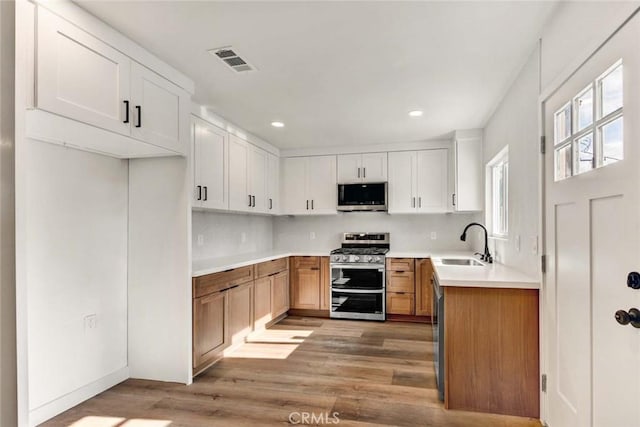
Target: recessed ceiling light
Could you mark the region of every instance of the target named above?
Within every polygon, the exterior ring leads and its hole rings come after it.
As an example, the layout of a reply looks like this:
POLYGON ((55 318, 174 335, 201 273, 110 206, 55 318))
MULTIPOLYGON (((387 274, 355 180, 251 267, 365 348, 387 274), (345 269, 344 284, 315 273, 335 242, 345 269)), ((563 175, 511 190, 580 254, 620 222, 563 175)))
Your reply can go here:
POLYGON ((414 117, 419 117, 423 115, 423 111, 421 110, 413 110, 408 112, 409 116, 414 117))
POLYGON ((273 122, 271 122, 272 127, 281 128, 285 126, 283 122, 275 121, 273 122))

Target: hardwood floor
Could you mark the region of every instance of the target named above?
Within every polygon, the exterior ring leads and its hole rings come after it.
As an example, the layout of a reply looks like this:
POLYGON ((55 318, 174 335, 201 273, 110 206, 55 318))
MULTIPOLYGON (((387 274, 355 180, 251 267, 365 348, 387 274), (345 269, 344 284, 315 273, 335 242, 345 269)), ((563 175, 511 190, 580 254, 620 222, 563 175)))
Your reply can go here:
POLYGON ((291 424, 289 420, 302 425, 323 425, 321 417, 328 418, 328 425, 336 423, 332 413, 337 413, 339 426, 392 425, 398 426, 479 427, 540 427, 540 422, 531 419, 457 411, 446 411, 437 399, 431 327, 426 324, 361 322, 297 317, 289 317, 256 337, 198 377, 191 386, 140 380, 129 380, 64 413, 43 425, 47 426, 102 427, 262 426, 291 424), (316 418, 301 423, 304 413, 314 414, 316 418))

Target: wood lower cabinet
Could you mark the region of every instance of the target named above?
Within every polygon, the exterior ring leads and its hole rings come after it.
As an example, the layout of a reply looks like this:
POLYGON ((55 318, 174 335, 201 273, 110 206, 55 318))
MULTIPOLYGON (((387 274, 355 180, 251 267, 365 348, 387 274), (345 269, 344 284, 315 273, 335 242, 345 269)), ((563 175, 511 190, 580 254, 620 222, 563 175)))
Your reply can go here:
POLYGON ((270 276, 255 280, 254 289, 254 330, 264 329, 267 324, 272 320, 272 280, 270 276))
POLYGON ((199 371, 219 358, 222 351, 229 345, 228 322, 229 317, 228 304, 228 293, 224 291, 193 299, 193 362, 194 372, 199 371))
POLYGON ((409 315, 413 315, 415 311, 414 298, 414 293, 399 293, 387 292, 386 303, 387 305, 386 310, 388 314, 409 315))
POLYGON ((386 284, 386 313, 392 315, 404 315, 411 316, 415 314, 415 262, 413 258, 388 258, 386 261, 386 275, 387 279, 386 284))
POLYGON ((228 332, 230 345, 233 345, 244 342, 246 337, 252 330, 252 294, 254 283, 249 283, 233 288, 228 291, 228 332))
POLYGON ((290 308, 294 310, 305 310, 304 315, 315 316, 328 316, 331 302, 330 297, 330 276, 329 257, 305 256, 291 258, 290 263, 291 267, 290 288, 291 301, 290 308))
POLYGON ((284 271, 273 276, 272 275, 271 292, 271 307, 272 317, 275 318, 287 312, 289 308, 289 275, 288 271, 284 271))
POLYGON ((433 317, 435 312, 433 306, 433 266, 430 258, 426 258, 424 259, 416 259, 415 263, 416 271, 415 296, 415 316, 428 316, 433 317))
POLYGON ((444 287, 444 319, 437 319, 444 322, 445 368, 445 408, 513 415, 539 419, 539 302, 538 289, 516 289, 460 287, 444 287))

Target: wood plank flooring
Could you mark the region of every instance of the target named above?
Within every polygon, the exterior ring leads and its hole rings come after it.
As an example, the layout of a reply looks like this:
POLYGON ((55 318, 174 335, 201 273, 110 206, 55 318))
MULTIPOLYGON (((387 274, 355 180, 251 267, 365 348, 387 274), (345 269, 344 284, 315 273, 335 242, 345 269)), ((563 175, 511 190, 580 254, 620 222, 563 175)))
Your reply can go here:
POLYGON ((128 380, 47 422, 44 426, 104 427, 270 426, 290 424, 290 414, 294 412, 292 420, 301 425, 323 425, 323 420, 309 418, 306 423, 300 418, 304 412, 328 419, 327 426, 335 423, 332 413, 336 413, 340 426, 509 427, 540 427, 539 420, 459 411, 446 411, 437 399, 431 326, 425 324, 364 322, 295 317, 288 317, 265 332, 255 336, 231 355, 203 373, 191 386, 140 380, 128 380))

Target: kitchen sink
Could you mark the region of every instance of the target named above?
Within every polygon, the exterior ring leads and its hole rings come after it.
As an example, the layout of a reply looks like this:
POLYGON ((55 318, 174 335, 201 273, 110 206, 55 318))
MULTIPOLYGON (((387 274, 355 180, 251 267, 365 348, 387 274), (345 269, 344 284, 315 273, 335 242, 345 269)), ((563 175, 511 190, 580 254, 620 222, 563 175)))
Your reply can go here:
POLYGON ((440 260, 443 265, 467 266, 484 266, 484 264, 474 259, 468 258, 443 258, 440 260))

